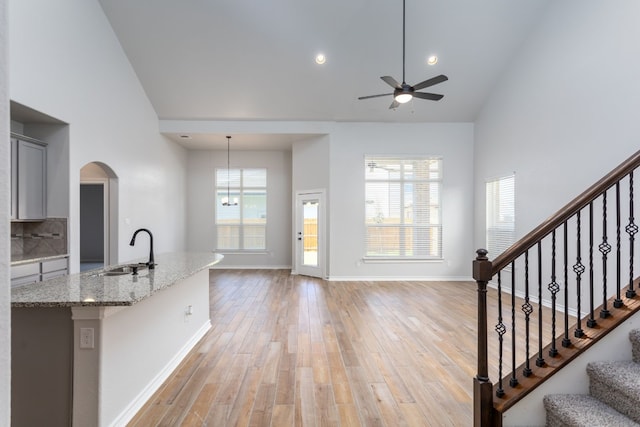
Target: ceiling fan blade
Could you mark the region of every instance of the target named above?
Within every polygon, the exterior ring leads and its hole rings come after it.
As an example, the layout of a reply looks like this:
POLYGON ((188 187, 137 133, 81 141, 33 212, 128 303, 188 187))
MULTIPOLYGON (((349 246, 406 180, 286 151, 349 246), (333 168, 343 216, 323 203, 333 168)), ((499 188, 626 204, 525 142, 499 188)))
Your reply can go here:
POLYGON ((444 95, 438 94, 428 93, 418 92, 414 92, 413 95, 414 97, 423 99, 432 100, 436 101, 442 99, 444 95))
POLYGON ((379 97, 393 95, 392 93, 387 93, 389 94, 382 94, 372 95, 360 97, 359 96, 358 100, 362 100, 367 99, 379 97))
POLYGON ((413 86, 414 90, 419 90, 448 80, 448 77, 444 75, 440 75, 435 77, 434 77, 419 83, 413 86))
POLYGON ((389 85, 394 88, 401 88, 400 84, 392 77, 388 76, 382 76, 381 79, 389 85))
POLYGON ((391 104, 389 108, 390 109, 395 109, 399 107, 400 106, 400 102, 399 104, 395 99, 391 104))

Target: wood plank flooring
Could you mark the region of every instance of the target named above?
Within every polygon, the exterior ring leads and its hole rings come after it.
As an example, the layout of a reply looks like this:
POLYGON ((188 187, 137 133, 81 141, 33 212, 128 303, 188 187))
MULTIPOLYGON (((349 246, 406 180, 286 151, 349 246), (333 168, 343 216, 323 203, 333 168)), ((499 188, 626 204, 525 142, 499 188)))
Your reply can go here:
MULTIPOLYGON (((476 284, 471 282, 329 282, 302 276, 291 276, 288 270, 212 270, 210 294, 212 328, 176 371, 141 410, 129 425, 133 427, 170 426, 466 426, 472 425, 472 379, 476 372, 476 284)), ((495 309, 495 293, 489 292, 495 309)))

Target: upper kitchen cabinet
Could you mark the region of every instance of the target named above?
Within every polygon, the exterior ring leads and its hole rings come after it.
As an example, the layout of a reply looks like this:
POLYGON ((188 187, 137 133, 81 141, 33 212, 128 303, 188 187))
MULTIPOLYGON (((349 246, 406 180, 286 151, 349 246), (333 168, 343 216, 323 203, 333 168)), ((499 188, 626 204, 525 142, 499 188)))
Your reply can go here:
POLYGON ((68 218, 70 206, 69 185, 70 180, 69 145, 70 125, 56 118, 11 100, 10 104, 12 163, 12 221, 36 221, 48 218, 68 218))
POLYGON ((35 139, 12 133, 11 137, 12 159, 12 219, 29 221, 44 220, 47 216, 47 148, 46 143, 35 139))

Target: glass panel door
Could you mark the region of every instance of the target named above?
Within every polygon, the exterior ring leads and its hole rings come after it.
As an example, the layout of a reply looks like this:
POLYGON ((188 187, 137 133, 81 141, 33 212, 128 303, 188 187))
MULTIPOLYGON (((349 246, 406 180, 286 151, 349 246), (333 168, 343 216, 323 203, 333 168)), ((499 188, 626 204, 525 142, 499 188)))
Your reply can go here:
POLYGON ((303 231, 302 236, 303 258, 303 265, 317 267, 318 265, 318 216, 319 200, 305 200, 302 202, 303 214, 303 231))
POLYGON ((324 256, 323 247, 324 243, 324 224, 323 220, 324 212, 324 192, 298 192, 296 195, 296 221, 295 250, 295 270, 298 274, 316 277, 324 278, 324 267, 323 269, 324 256))

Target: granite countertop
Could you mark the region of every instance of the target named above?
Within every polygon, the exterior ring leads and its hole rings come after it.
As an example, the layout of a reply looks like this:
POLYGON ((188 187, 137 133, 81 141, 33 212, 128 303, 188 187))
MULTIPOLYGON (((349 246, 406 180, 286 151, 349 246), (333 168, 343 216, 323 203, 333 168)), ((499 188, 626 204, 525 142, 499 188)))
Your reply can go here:
MULTIPOLYGON (((115 276, 102 276, 98 275, 105 269, 97 269, 51 279, 41 282, 11 288, 11 307, 68 307, 91 306, 131 306, 149 297, 155 293, 218 263, 223 259, 222 255, 209 252, 179 252, 175 253, 160 254, 155 256, 156 267, 152 270, 141 269, 136 277, 130 274, 115 276)), ((120 265, 139 262, 143 262, 147 260, 134 260, 120 265)))
POLYGON ((62 258, 68 257, 68 254, 58 254, 54 255, 42 255, 34 257, 33 255, 20 255, 12 256, 11 261, 11 266, 15 266, 20 265, 40 262, 62 258))

